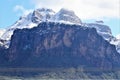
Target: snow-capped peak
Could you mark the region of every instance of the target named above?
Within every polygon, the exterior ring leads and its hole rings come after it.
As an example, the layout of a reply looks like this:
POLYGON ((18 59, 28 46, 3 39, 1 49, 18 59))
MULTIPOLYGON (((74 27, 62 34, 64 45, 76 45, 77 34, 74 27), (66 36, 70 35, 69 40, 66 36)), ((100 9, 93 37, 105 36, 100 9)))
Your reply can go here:
POLYGON ((32 22, 37 23, 41 23, 39 22, 44 21, 48 20, 53 17, 54 14, 55 16, 55 12, 51 9, 43 8, 39 8, 41 9, 37 9, 33 11, 32 18, 32 22))
POLYGON ((21 29, 26 28, 32 28, 38 25, 40 22, 45 21, 51 18, 55 13, 52 9, 42 8, 38 9, 37 9, 32 12, 31 12, 27 15, 21 16, 18 21, 14 22, 16 23, 14 24, 7 29, 6 31, 1 37, 2 40, 10 40, 11 36, 12 35, 14 30, 17 28, 21 29))
POLYGON ((52 20, 56 22, 65 22, 63 21, 68 22, 78 24, 82 24, 82 23, 79 17, 78 18, 72 10, 65 9, 63 8, 53 16, 52 20))
POLYGON ((19 19, 15 24, 10 27, 12 28, 31 28, 33 27, 29 25, 34 24, 38 24, 42 21, 44 21, 51 18, 55 13, 53 10, 45 8, 39 8, 41 9, 37 9, 32 12, 31 12, 27 15, 25 15, 19 18, 19 19))
POLYGON ((66 23, 70 24, 70 23, 74 24, 72 23, 77 24, 81 24, 81 19, 80 21, 79 17, 77 17, 73 11, 66 9, 62 8, 58 13, 56 13, 51 9, 44 8, 40 8, 35 10, 34 11, 29 13, 28 15, 23 15, 25 16, 20 17, 18 21, 16 21, 16 23, 11 26, 10 25, 10 29, 9 27, 7 31, 6 29, 6 32, 2 35, 1 39, 6 40, 10 40, 11 36, 12 35, 14 30, 17 28, 21 29, 24 28, 32 28, 38 25, 39 23, 48 21, 57 22, 66 23))

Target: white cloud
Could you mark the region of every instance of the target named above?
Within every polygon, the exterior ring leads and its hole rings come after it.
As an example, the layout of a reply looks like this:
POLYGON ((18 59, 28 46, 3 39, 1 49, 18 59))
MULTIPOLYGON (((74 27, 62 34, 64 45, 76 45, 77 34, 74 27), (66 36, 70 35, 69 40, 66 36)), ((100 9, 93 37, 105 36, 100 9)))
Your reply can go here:
POLYGON ((51 8, 55 10, 56 11, 57 11, 61 8, 63 7, 66 8, 70 9, 74 11, 75 11, 75 12, 80 18, 85 19, 89 19, 104 18, 120 18, 120 9, 119 11, 120 6, 119 3, 120 5, 120 0, 31 0, 33 4, 34 4, 36 8, 43 7, 51 8))
POLYGON ((21 5, 17 5, 14 7, 14 11, 17 12, 18 12, 18 16, 25 15, 29 14, 29 13, 34 10, 30 9, 26 9, 22 6, 21 5))

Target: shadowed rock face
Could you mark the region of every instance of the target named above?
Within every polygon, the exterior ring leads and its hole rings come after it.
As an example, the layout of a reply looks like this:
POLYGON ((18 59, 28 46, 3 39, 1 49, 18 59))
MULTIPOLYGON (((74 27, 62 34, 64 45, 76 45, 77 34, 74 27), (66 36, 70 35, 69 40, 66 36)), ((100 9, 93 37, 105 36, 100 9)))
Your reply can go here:
POLYGON ((31 29, 24 29, 20 30, 20 29, 15 30, 13 35, 12 36, 11 43, 9 49, 8 48, 7 58, 9 65, 10 66, 21 67, 75 67, 83 65, 87 67, 95 67, 103 69, 109 69, 117 67, 120 67, 120 56, 116 51, 115 46, 114 46, 108 43, 110 42, 105 41, 102 37, 98 35, 95 28, 92 28, 82 27, 78 25, 72 25, 55 23, 49 22, 50 23, 45 22, 38 24, 38 27, 35 27, 31 29))

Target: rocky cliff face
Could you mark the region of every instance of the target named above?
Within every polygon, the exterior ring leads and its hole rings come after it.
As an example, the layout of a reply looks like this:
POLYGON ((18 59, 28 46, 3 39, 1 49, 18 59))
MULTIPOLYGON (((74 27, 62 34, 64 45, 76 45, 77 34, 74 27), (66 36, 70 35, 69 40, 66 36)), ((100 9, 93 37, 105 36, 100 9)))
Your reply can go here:
POLYGON ((102 69, 112 69, 118 67, 120 67, 120 56, 116 51, 115 46, 114 46, 110 44, 100 36, 97 33, 95 28, 82 27, 79 25, 75 25, 63 24, 51 22, 47 23, 48 22, 43 22, 38 25, 38 26, 31 29, 19 29, 15 30, 13 35, 12 36, 10 46, 7 53, 6 57, 8 62, 8 65, 13 67, 77 67, 83 65, 86 67, 96 67, 102 69))

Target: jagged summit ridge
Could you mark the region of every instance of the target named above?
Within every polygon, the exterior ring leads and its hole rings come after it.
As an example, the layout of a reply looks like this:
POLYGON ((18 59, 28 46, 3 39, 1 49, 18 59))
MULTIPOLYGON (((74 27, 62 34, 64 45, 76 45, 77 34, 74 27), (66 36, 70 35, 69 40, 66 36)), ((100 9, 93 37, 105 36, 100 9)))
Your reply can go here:
POLYGON ((53 20, 58 22, 60 21, 63 22, 61 21, 65 22, 64 21, 77 24, 82 24, 82 23, 79 17, 75 15, 75 13, 71 10, 69 10, 62 8, 58 13, 57 12, 53 18, 53 20))
POLYGON ((14 30, 17 28, 21 29, 26 28, 32 28, 38 25, 39 23, 48 21, 51 22, 60 22, 69 23, 67 22, 77 24, 81 24, 81 19, 80 21, 79 17, 76 16, 73 11, 65 9, 61 9, 59 12, 55 13, 56 12, 51 9, 44 8, 40 8, 35 10, 34 11, 29 13, 28 15, 23 15, 25 16, 20 17, 18 21, 16 21, 16 23, 11 26, 10 25, 10 29, 9 27, 7 31, 6 29, 6 31, 1 37, 2 40, 9 40, 11 39, 11 35, 12 35, 14 30))
POLYGON ((42 21, 50 20, 55 14, 55 13, 52 9, 48 9, 42 8, 41 9, 37 9, 33 11, 32 17, 31 21, 32 19, 32 22, 36 23, 40 23, 42 21))

